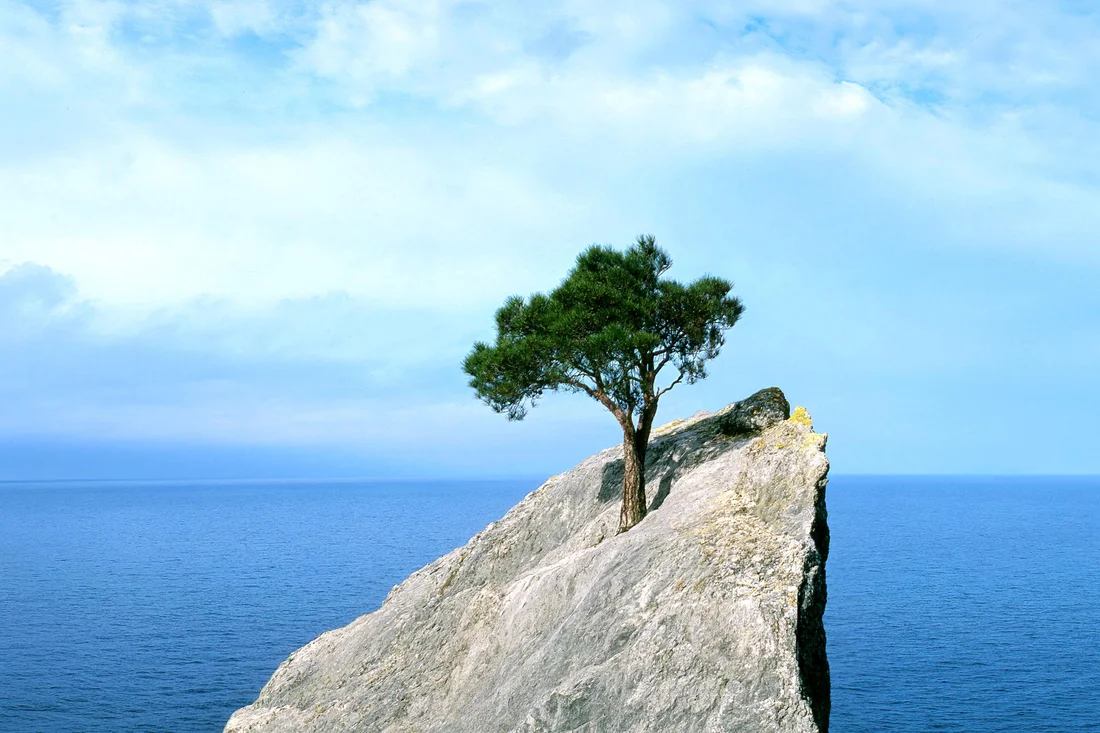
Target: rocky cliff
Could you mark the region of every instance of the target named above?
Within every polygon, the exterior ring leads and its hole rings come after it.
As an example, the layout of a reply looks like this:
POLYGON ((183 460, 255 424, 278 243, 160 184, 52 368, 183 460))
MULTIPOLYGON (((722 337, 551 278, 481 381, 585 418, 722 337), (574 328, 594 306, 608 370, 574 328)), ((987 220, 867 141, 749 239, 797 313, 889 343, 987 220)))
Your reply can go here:
POLYGON ((301 648, 280 666, 253 704, 234 713, 226 733, 332 731, 458 733, 779 732, 798 733, 828 730, 829 678, 822 621, 828 541, 824 495, 826 479, 825 436, 813 432, 808 415, 799 407, 792 416, 779 390, 767 390, 715 414, 702 414, 655 431, 646 466, 651 512, 635 529, 617 536, 622 448, 607 449, 541 486, 468 543, 417 572, 394 589, 380 609, 301 648))

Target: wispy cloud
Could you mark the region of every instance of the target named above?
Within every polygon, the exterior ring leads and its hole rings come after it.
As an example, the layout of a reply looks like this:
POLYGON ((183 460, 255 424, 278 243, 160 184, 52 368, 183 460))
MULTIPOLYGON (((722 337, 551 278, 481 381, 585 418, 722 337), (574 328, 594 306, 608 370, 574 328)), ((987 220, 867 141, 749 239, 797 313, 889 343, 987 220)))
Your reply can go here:
MULTIPOLYGON (((1100 17, 1079 3, 808 0, 525 4, 402 0, 313 3, 78 0, 49 6, 0 0, 0 336, 7 344, 2 432, 273 443, 413 443, 425 409, 436 415, 432 440, 501 441, 588 413, 571 402, 541 413, 536 427, 507 428, 469 398, 456 365, 472 339, 487 335, 492 309, 505 295, 552 287, 579 248, 593 241, 622 243, 651 230, 671 248, 685 277, 708 270, 735 277, 751 309, 730 349, 740 362, 667 409, 711 406, 780 376, 826 406, 826 418, 859 435, 857 395, 874 391, 920 410, 903 385, 928 380, 956 396, 988 363, 1017 380, 1069 384, 1097 366, 1095 321, 1070 317, 1097 305, 1085 283, 1100 267, 1099 91, 1100 17), (835 364, 823 373, 793 365, 786 345, 796 342, 835 364)), ((881 468, 880 449, 853 449, 853 464, 881 468)), ((985 466, 1008 461, 990 444, 985 466)), ((977 418, 952 413, 959 432, 977 418)))

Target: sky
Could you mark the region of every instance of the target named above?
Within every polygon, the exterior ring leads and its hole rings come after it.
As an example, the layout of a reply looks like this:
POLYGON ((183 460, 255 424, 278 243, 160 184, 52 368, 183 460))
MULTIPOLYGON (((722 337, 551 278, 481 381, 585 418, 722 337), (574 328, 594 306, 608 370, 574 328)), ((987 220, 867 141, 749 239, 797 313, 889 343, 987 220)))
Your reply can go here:
POLYGON ((492 315, 508 295, 551 290, 592 242, 622 247, 650 232, 672 256, 677 280, 712 274, 730 279, 747 307, 705 382, 677 388, 663 399, 656 423, 715 409, 773 384, 812 413, 837 473, 1099 473, 1096 426, 1100 403, 1100 8, 1091 0, 853 0, 516 2, 379 0, 325 3, 204 0, 0 2, 0 479, 405 476, 543 476, 559 472, 622 437, 612 416, 580 395, 548 395, 522 423, 510 423, 474 398, 459 365, 475 340, 493 338, 492 315))

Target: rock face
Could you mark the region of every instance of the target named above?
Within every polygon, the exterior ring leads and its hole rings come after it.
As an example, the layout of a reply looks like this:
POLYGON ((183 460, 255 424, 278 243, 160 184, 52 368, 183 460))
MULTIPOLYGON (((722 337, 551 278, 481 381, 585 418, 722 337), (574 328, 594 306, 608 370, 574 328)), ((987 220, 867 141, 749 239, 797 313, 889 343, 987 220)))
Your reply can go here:
POLYGON ((388 733, 574 733, 665 732, 814 733, 828 731, 829 677, 822 621, 828 539, 824 494, 826 480, 825 435, 814 433, 804 409, 750 434, 725 435, 721 419, 735 405, 717 414, 703 414, 656 431, 647 455, 647 489, 653 508, 639 526, 617 536, 622 448, 607 449, 541 486, 464 546, 430 564, 394 588, 380 609, 309 643, 281 665, 253 704, 236 712, 226 726, 226 733, 353 731, 388 733))
POLYGON ((790 406, 781 390, 771 387, 757 392, 751 396, 730 406, 719 418, 719 428, 723 434, 734 436, 757 432, 790 417, 790 406))

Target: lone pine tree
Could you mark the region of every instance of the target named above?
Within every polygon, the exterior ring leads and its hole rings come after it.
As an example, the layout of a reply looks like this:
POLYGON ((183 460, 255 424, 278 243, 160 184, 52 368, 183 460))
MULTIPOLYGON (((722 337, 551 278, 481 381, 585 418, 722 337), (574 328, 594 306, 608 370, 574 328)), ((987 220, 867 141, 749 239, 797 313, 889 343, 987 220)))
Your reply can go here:
POLYGON ((619 532, 625 532, 643 519, 647 510, 644 473, 647 445, 660 398, 679 383, 693 383, 706 377, 706 362, 717 356, 724 343, 724 332, 735 324, 744 309, 739 299, 731 295, 732 283, 706 275, 687 285, 662 277, 671 266, 670 256, 647 234, 624 251, 593 245, 579 255, 576 264, 559 286, 548 294, 509 297, 496 314, 497 337, 494 344, 476 343, 462 365, 479 398, 511 420, 522 420, 545 391, 585 392, 609 410, 622 427, 624 455, 623 493, 619 532), (671 369, 663 380, 659 378, 665 366, 671 369))

